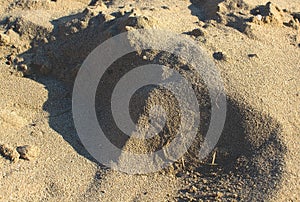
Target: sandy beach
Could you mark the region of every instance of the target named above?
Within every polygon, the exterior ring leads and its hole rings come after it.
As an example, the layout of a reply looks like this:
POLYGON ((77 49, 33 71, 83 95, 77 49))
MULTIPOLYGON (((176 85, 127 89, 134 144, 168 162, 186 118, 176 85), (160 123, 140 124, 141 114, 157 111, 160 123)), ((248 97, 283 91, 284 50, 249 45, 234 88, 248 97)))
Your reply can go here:
MULTIPOLYGON (((300 23, 300 5, 298 0, 279 1, 249 0, 181 0, 177 1, 139 0, 133 1, 113 0, 0 0, 0 179, 0 201, 291 201, 295 202, 300 200, 300 23), (209 102, 208 86, 191 65, 173 55, 160 50, 138 50, 115 61, 104 74, 97 88, 95 109, 99 123, 109 140, 120 149, 139 154, 154 152, 172 142, 180 124, 193 122, 192 111, 185 120, 177 107, 179 101, 167 90, 154 87, 139 90, 130 101, 130 117, 143 129, 149 128, 149 115, 153 106, 163 106, 168 117, 162 131, 149 141, 123 135, 114 122, 110 106, 112 90, 123 75, 138 66, 155 63, 169 67, 178 72, 193 85, 200 112, 200 124, 192 145, 183 156, 158 171, 146 173, 130 174, 113 169, 99 161, 85 146, 74 122, 72 107, 72 95, 75 79, 88 55, 102 43, 122 33, 139 30, 156 29, 166 31, 158 37, 134 35, 128 38, 133 47, 142 44, 163 44, 168 32, 180 35, 202 49, 208 61, 212 61, 222 80, 227 101, 226 121, 217 144, 204 159, 200 160, 197 156, 204 139, 211 116, 211 107, 215 104, 209 102)), ((120 165, 129 166, 124 156, 120 153, 120 165)), ((108 54, 118 54, 107 50, 108 54)))

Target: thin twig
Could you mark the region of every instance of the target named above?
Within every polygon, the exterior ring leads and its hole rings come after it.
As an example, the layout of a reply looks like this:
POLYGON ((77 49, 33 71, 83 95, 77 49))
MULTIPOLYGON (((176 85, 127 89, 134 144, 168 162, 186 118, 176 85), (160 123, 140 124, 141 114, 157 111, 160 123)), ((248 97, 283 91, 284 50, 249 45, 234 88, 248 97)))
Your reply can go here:
POLYGON ((215 164, 216 154, 218 152, 214 151, 212 159, 212 163, 210 164, 215 165, 217 164, 215 164))

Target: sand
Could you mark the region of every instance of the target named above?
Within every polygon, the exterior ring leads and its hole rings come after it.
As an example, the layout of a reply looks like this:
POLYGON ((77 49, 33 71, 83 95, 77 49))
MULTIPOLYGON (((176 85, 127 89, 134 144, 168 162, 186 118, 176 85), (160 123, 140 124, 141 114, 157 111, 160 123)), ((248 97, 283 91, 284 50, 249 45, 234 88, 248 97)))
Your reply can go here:
MULTIPOLYGON (((1 0, 0 5, 0 97, 0 140, 1 150, 0 163, 2 179, 0 181, 0 201, 207 201, 296 201, 300 200, 299 152, 300 138, 299 92, 300 64, 300 28, 299 19, 300 5, 295 1, 282 1, 274 0, 270 3, 261 0, 207 1, 203 0, 159 1, 115 1, 63 0, 51 1, 1 0), (195 156, 197 145, 201 143, 202 131, 199 132, 197 141, 183 158, 177 161, 170 167, 158 172, 147 174, 132 175, 112 170, 100 164, 86 151, 77 135, 72 116, 72 88, 76 74, 87 55, 103 41, 122 32, 142 28, 157 28, 184 35, 194 41, 205 50, 220 72, 225 86, 228 110, 224 131, 216 148, 216 166, 210 165, 213 152, 203 161, 199 162, 195 156)), ((128 58, 115 64, 115 69, 125 66, 129 68, 155 60, 162 64, 172 64, 174 69, 182 69, 182 73, 198 87, 198 98, 203 101, 204 114, 209 111, 202 82, 179 62, 168 55, 150 51, 132 55, 128 58)), ((176 107, 168 109, 174 120, 167 123, 168 131, 150 144, 129 139, 112 139, 117 144, 123 145, 124 150, 143 152, 155 149, 161 145, 156 144, 158 140, 172 138, 175 129, 172 124, 176 124, 176 107)), ((169 95, 156 89, 144 97, 139 95, 133 103, 133 107, 146 105, 146 109, 158 102, 173 102, 169 95), (163 94, 166 98, 159 99, 163 94)), ((116 78, 113 73, 106 76, 106 87, 98 92, 100 96, 107 96, 107 91, 116 78)), ((145 111, 137 111, 135 115, 143 127, 145 111)), ((106 118, 105 106, 98 106, 98 116, 106 118)), ((104 123, 108 123, 107 130, 114 134, 115 128, 109 126, 109 119, 104 119, 104 123)))

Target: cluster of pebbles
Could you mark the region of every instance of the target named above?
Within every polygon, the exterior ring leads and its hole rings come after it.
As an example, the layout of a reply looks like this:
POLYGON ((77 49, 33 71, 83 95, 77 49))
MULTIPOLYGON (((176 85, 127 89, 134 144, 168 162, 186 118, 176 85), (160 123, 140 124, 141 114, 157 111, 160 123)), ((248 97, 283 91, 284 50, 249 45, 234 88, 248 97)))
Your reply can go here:
POLYGON ((7 144, 0 144, 0 154, 5 158, 13 162, 17 162, 20 159, 22 159, 30 161, 36 159, 38 156, 40 151, 38 147, 29 145, 20 146, 15 148, 7 144))

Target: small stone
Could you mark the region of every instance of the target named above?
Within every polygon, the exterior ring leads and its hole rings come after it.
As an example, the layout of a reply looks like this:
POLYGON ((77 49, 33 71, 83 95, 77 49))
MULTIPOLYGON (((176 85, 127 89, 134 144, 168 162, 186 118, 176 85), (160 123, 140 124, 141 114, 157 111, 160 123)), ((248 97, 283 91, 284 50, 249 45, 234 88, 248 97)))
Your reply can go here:
POLYGON ((196 188, 198 187, 192 186, 190 190, 190 191, 195 192, 197 192, 198 189, 196 188))
POLYGON ((214 59, 219 60, 227 61, 228 59, 228 58, 225 53, 221 52, 215 52, 213 55, 214 59))
POLYGON ((25 73, 24 75, 24 72, 18 71, 16 72, 14 72, 13 75, 17 77, 24 77, 25 73))
POLYGON ((124 16, 126 14, 126 10, 124 9, 120 9, 119 13, 120 13, 121 16, 124 16))
POLYGON ((17 151, 13 148, 6 144, 2 144, 4 145, 0 145, 0 154, 4 157, 12 161, 13 162, 14 162, 18 161, 19 157, 19 155, 17 151))
POLYGON ((285 8, 281 10, 286 13, 290 13, 291 12, 287 9, 285 8))
POLYGON ((70 32, 73 34, 77 33, 79 30, 74 26, 73 25, 70 29, 70 32))
MULTIPOLYGON (((111 21, 115 19, 116 17, 112 15, 108 14, 104 14, 104 18, 106 22, 109 21, 111 21)), ((87 24, 88 26, 88 23, 87 24)), ((87 26, 86 25, 86 27, 87 27, 87 26)))
POLYGON ((216 175, 217 177, 217 173, 213 172, 212 174, 211 172, 211 176, 215 177, 216 175))
POLYGON ((19 63, 24 62, 24 58, 19 57, 15 57, 14 61, 15 63, 19 63))
POLYGON ((53 41, 51 42, 56 41, 56 37, 55 36, 51 36, 50 39, 50 41, 53 41))
POLYGON ((28 71, 28 66, 25 64, 20 64, 19 67, 21 71, 26 72, 28 71))
POLYGON ((234 198, 238 198, 238 194, 235 193, 231 196, 234 198))
POLYGON ((218 192, 216 193, 217 197, 221 198, 225 195, 221 192, 218 192))
POLYGON ((39 148, 35 146, 26 145, 24 146, 17 147, 17 151, 20 155, 20 158, 27 160, 33 160, 38 156, 40 151, 39 152, 39 148))
POLYGON ((197 28, 193 30, 190 32, 190 35, 197 37, 202 36, 206 35, 205 34, 201 29, 197 28))
POLYGON ((251 58, 257 57, 258 59, 258 55, 254 53, 252 54, 248 54, 248 57, 251 58))
POLYGON ((129 26, 125 26, 125 30, 127 31, 131 31, 135 30, 133 27, 129 26))
POLYGON ((88 22, 87 22, 83 20, 79 22, 79 25, 81 29, 86 29, 88 26, 88 22))
POLYGON ((44 44, 48 43, 49 42, 47 38, 43 38, 42 41, 44 44))
POLYGON ((260 15, 255 16, 250 18, 250 22, 251 22, 255 24, 261 25, 265 22, 263 22, 263 17, 260 15))
POLYGON ((9 45, 11 41, 10 37, 7 35, 3 33, 0 33, 0 45, 9 45))
POLYGON ((262 19, 262 15, 258 14, 256 17, 257 20, 261 21, 262 19))

